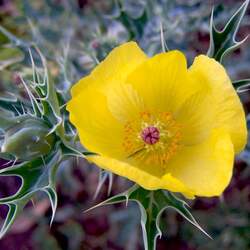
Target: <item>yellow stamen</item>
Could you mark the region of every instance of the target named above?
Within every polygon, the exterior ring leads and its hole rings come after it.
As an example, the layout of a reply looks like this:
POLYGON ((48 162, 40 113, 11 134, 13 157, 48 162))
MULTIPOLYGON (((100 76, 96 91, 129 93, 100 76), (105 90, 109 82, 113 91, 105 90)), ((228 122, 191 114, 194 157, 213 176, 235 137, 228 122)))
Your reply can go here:
POLYGON ((125 151, 129 158, 138 161, 144 162, 147 164, 159 164, 163 165, 176 153, 180 146, 180 141, 181 137, 180 126, 174 119, 170 112, 152 112, 144 111, 139 114, 138 119, 133 120, 126 123, 124 127, 124 135, 123 146, 125 151), (144 132, 152 131, 152 128, 159 133, 156 140, 146 142, 144 137, 141 135, 146 136, 144 132))

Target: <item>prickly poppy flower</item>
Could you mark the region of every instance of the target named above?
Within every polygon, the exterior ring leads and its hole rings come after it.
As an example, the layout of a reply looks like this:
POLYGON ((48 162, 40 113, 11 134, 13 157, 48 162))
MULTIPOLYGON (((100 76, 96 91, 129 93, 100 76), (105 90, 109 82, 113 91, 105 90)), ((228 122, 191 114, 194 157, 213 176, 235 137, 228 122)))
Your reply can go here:
POLYGON ((245 147, 247 134, 245 117, 242 105, 223 66, 214 60, 203 55, 196 57, 191 67, 187 68, 187 63, 184 55, 178 51, 173 51, 156 55, 151 58, 147 57, 135 42, 128 42, 116 48, 94 69, 92 73, 75 84, 72 89, 72 98, 67 106, 71 121, 78 130, 81 142, 87 149, 98 154, 87 159, 105 169, 127 178, 150 190, 165 189, 176 192, 180 192, 189 197, 198 196, 217 196, 221 194, 231 179, 235 152, 239 152, 245 147))

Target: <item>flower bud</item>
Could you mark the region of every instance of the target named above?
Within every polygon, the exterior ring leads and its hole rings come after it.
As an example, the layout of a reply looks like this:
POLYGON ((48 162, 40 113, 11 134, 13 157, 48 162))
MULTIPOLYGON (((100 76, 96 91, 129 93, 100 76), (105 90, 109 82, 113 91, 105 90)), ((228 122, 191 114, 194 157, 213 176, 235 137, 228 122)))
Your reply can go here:
POLYGON ((14 125, 6 130, 5 129, 4 141, 1 147, 1 152, 5 152, 11 154, 19 160, 31 160, 40 156, 48 154, 52 149, 55 142, 55 134, 49 134, 50 129, 46 123, 46 122, 40 119, 31 117, 19 122, 14 125))

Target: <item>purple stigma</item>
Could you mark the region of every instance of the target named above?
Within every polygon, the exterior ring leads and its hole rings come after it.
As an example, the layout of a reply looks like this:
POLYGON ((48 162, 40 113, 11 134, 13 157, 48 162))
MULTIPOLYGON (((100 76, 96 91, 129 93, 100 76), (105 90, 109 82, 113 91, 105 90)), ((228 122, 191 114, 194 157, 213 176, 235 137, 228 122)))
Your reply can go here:
POLYGON ((151 126, 144 128, 143 131, 141 133, 141 137, 143 141, 147 144, 153 145, 154 144, 158 142, 160 138, 160 134, 159 130, 155 127, 151 126))

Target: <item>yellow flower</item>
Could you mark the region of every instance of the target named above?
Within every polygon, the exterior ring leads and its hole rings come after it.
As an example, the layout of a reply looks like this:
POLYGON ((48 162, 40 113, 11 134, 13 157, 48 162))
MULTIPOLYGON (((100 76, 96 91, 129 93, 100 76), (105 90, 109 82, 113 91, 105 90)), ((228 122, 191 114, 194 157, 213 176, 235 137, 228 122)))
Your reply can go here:
POLYGON ((188 68, 185 57, 180 51, 173 51, 156 55, 151 58, 147 57, 135 42, 128 42, 112 50, 105 60, 96 67, 92 73, 75 84, 72 89, 72 98, 67 106, 70 116, 70 120, 78 130, 81 142, 87 149, 98 154, 87 159, 105 169, 127 178, 150 190, 165 189, 175 192, 180 192, 188 197, 199 196, 217 196, 221 194, 231 179, 234 158, 234 154, 239 152, 245 147, 247 134, 245 117, 242 105, 223 66, 214 60, 203 55, 196 57, 192 66, 188 68))

